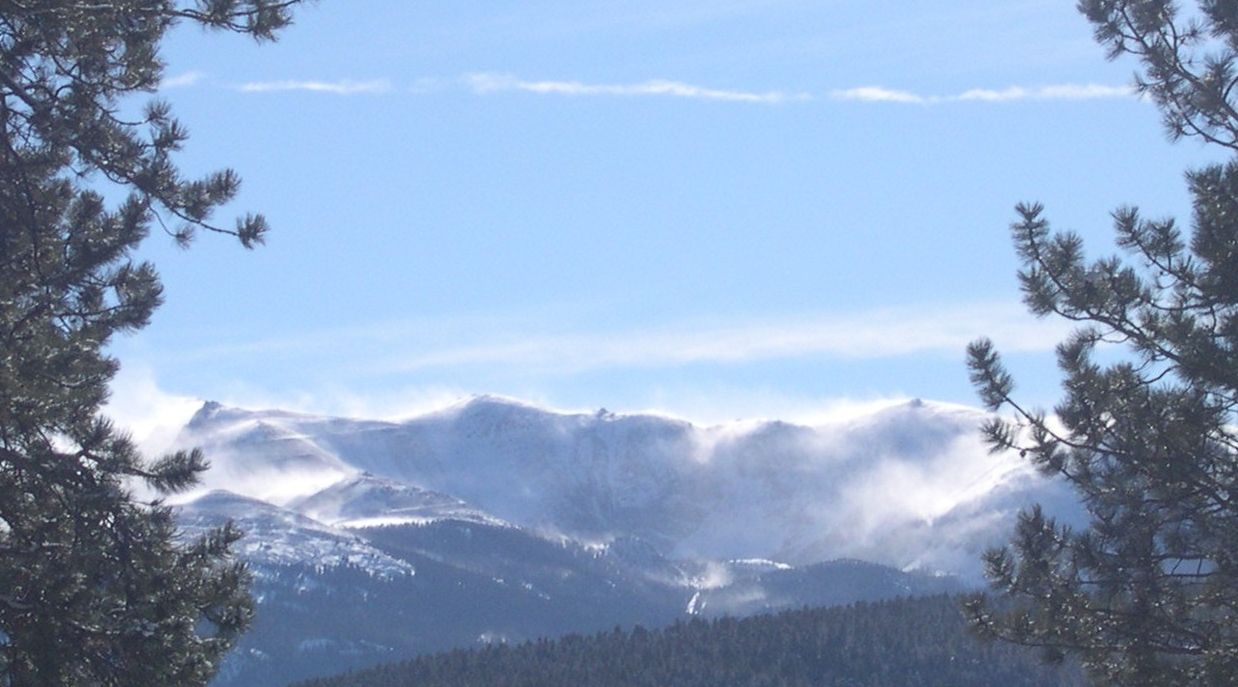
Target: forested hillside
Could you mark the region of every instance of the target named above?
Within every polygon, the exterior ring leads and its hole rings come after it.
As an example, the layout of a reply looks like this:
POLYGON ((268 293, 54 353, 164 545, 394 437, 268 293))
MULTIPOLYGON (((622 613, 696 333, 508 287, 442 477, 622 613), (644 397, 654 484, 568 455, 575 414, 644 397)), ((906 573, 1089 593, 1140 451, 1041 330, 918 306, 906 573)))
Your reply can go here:
POLYGON ((498 644, 475 650, 459 650, 355 673, 299 683, 298 687, 558 687, 734 687, 738 686, 925 687, 1062 687, 1080 684, 1079 672, 1072 667, 1054 668, 1043 665, 1035 651, 1003 643, 987 643, 969 636, 964 626, 957 597, 933 596, 821 609, 806 609, 741 619, 691 620, 660 630, 615 630, 590 636, 572 635, 556 641, 544 640, 514 646, 498 644))

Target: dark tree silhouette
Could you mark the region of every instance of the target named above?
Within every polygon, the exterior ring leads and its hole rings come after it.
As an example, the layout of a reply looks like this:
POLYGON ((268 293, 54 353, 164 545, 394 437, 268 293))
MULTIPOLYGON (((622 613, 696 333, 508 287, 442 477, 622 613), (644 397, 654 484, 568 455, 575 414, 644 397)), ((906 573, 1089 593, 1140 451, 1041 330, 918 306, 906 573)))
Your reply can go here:
MULTIPOLYGON (((1037 508, 1022 515, 1011 545, 986 555, 993 585, 1021 603, 1016 613, 995 613, 979 598, 968 604, 974 623, 988 635, 1043 647, 1049 656, 1078 655, 1095 683, 1107 685, 1232 685, 1238 670, 1238 273, 1238 163, 1211 165, 1186 175, 1194 206, 1193 227, 1186 237, 1173 220, 1146 219, 1133 207, 1113 212, 1118 244, 1126 256, 1087 261, 1081 239, 1071 232, 1052 232, 1039 204, 1020 205, 1012 237, 1023 265, 1019 277, 1027 305, 1034 314, 1063 316, 1080 326, 1057 350, 1065 395, 1051 415, 1021 406, 1013 397, 1013 381, 989 341, 978 341, 968 349, 972 379, 989 409, 1013 411, 1014 420, 990 422, 985 431, 993 448, 1018 450, 1044 471, 1070 481, 1092 517, 1088 530, 1071 531, 1037 508)), ((1238 72, 1238 2, 1202 0, 1186 10, 1165 0, 1085 0, 1078 5, 1113 58, 1130 54, 1142 61, 1137 89, 1159 105, 1171 138, 1192 137, 1238 152, 1238 72)))
POLYGON ((136 501, 126 485, 137 478, 166 493, 187 487, 206 466, 200 452, 182 452, 149 462, 99 412, 117 365, 103 350, 112 335, 144 326, 162 298, 154 267, 133 262, 130 255, 154 226, 188 245, 196 228, 233 235, 248 247, 261 241, 267 225, 260 215, 249 215, 228 228, 210 223, 213 211, 233 198, 240 182, 231 170, 196 179, 184 179, 172 159, 187 135, 164 103, 154 99, 134 122, 121 116, 122 105, 133 96, 154 91, 162 78, 159 43, 170 28, 183 21, 271 40, 289 21, 294 0, 0 0, 0 389, 0 685, 204 685, 215 674, 221 658, 253 615, 246 570, 228 556, 238 533, 228 526, 190 543, 181 541, 167 507, 136 501), (123 201, 109 204, 97 190, 103 184, 129 192, 123 201))

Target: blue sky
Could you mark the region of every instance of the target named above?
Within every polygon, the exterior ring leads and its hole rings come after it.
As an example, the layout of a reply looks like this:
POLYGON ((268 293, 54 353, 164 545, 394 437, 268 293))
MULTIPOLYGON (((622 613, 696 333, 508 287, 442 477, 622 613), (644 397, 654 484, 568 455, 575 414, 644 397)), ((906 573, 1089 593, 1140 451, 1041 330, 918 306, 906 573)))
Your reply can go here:
POLYGON ((975 405, 963 361, 966 342, 987 334, 1006 352, 1027 400, 1049 406, 1057 395, 1051 348, 1067 329, 1022 314, 1007 226, 1019 201, 1041 200, 1055 226, 1082 232, 1095 255, 1113 252, 1108 212, 1135 203, 1152 215, 1189 217, 1182 173, 1212 155, 1195 143, 1167 143, 1155 107, 1128 94, 1134 62, 1109 63, 1071 2, 784 0, 488 3, 324 0, 301 9, 296 24, 274 45, 180 26, 165 47, 167 78, 161 93, 192 133, 181 163, 192 173, 233 166, 245 181, 232 213, 263 211, 274 226, 268 245, 252 252, 210 235, 185 252, 156 234, 143 250, 164 276, 167 301, 148 329, 113 345, 124 369, 115 386, 115 413, 128 418, 211 399, 240 405, 391 418, 474 393, 497 393, 564 409, 661 410, 708 423, 742 416, 809 419, 857 404, 912 396, 975 405))

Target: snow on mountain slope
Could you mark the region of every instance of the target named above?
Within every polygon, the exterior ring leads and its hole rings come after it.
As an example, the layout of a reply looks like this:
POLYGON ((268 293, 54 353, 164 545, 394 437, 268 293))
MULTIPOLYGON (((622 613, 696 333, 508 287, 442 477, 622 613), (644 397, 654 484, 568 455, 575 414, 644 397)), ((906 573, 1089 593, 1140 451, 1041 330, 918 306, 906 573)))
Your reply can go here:
POLYGON ((188 536, 195 536, 230 519, 246 533, 236 547, 236 554, 248 563, 259 579, 283 566, 296 565, 318 570, 350 566, 366 570, 369 574, 384 578, 411 576, 415 574, 413 565, 384 553, 354 533, 328 525, 260 500, 216 489, 178 507, 177 521, 188 536))
POLYGON ((224 489, 282 506, 293 498, 315 492, 358 471, 321 445, 313 432, 318 424, 331 424, 316 417, 278 411, 249 411, 225 407, 208 401, 180 432, 176 445, 201 448, 211 462, 211 468, 202 481, 203 490, 224 489))
POLYGON ((502 521, 468 505, 460 499, 382 478, 365 472, 357 476, 345 478, 314 494, 294 499, 288 504, 288 508, 321 522, 344 528, 374 527, 407 524, 424 524, 440 520, 451 520, 482 524, 503 525, 502 521))
POLYGON ((769 558, 799 566, 848 556, 905 568, 941 570, 979 579, 978 551, 1009 536, 1017 509, 1034 501, 1072 502, 1062 486, 1046 481, 1014 455, 989 456, 976 431, 985 415, 973 409, 916 401, 894 405, 845 423, 808 427, 779 422, 746 422, 707 428, 655 415, 559 413, 484 395, 401 423, 326 418, 275 411, 247 411, 206 404, 183 431, 180 444, 202 446, 214 465, 206 482, 341 523, 377 518, 418 518, 454 513, 461 517, 496 518, 517 526, 600 544, 627 536, 647 541, 667 557, 715 559, 769 558))

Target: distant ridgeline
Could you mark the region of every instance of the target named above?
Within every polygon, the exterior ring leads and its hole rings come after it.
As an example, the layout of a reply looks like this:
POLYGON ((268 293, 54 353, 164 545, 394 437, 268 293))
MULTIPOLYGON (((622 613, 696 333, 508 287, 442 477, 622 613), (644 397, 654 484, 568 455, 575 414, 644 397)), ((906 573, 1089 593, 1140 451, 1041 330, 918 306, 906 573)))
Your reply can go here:
POLYGON ((1052 667, 1042 663, 1035 649, 977 640, 965 631, 958 598, 942 595, 811 610, 806 609, 745 618, 693 619, 658 631, 640 628, 511 645, 497 644, 480 649, 458 650, 344 675, 297 683, 297 687, 477 687, 489 685, 512 687, 730 687, 738 685, 780 687, 1059 687, 1081 684, 1081 673, 1074 666, 1052 667))

